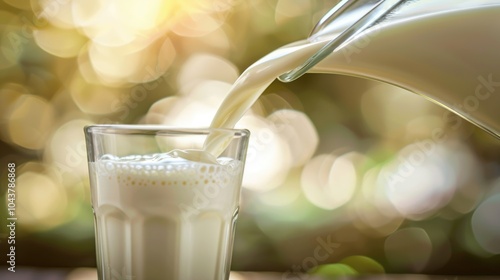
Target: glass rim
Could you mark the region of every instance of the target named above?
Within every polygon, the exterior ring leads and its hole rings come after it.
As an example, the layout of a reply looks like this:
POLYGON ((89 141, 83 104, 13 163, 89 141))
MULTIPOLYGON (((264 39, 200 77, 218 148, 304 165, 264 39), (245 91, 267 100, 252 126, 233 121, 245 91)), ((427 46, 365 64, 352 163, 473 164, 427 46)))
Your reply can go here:
POLYGON ((180 127, 164 125, 153 125, 131 124, 94 124, 85 126, 84 130, 86 134, 100 134, 145 135, 208 135, 214 132, 221 132, 230 133, 238 137, 248 137, 251 132, 247 129, 225 128, 192 127, 180 127))

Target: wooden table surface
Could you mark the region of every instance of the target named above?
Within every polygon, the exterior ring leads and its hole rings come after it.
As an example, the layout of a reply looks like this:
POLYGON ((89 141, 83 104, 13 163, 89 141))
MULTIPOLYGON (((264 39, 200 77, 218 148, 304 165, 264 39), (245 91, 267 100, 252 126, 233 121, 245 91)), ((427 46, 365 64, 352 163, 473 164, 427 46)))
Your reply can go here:
MULTIPOLYGON (((97 280, 97 272, 95 268, 47 268, 25 267, 16 267, 16 272, 9 272, 6 267, 0 265, 0 279, 11 280, 97 280)), ((340 277, 335 280, 423 280, 500 280, 500 276, 440 276, 418 275, 379 275, 377 276, 340 277)), ((312 277, 308 275, 299 276, 295 275, 288 277, 283 273, 275 272, 232 272, 229 280, 323 280, 323 278, 312 277)))

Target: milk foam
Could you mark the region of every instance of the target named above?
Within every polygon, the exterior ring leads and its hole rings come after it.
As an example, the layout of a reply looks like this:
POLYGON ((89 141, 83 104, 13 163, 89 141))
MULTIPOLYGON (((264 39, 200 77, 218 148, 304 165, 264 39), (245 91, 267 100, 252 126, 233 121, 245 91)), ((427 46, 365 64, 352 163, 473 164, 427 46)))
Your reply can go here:
POLYGON ((227 158, 221 158, 217 159, 216 163, 207 163, 190 161, 176 155, 176 151, 172 153, 144 155, 134 155, 123 157, 117 157, 110 155, 104 155, 100 160, 95 163, 97 176, 104 180, 112 182, 125 188, 136 187, 156 187, 191 188, 203 185, 214 185, 221 186, 234 183, 235 175, 239 170, 241 164, 239 161, 227 158))

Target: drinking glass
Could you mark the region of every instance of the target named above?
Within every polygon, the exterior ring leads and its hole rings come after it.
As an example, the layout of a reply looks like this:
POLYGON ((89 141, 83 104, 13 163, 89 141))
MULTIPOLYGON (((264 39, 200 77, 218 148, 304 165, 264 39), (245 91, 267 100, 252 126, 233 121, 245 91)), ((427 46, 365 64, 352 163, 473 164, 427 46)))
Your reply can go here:
POLYGON ((91 191, 91 201, 94 214, 98 276, 100 280, 122 279, 219 280, 228 279, 229 275, 235 224, 238 212, 241 183, 249 135, 248 130, 222 129, 188 129, 135 125, 96 125, 85 127, 91 191), (215 133, 230 135, 230 140, 225 143, 225 149, 216 157, 203 152, 204 143, 208 135, 215 133))

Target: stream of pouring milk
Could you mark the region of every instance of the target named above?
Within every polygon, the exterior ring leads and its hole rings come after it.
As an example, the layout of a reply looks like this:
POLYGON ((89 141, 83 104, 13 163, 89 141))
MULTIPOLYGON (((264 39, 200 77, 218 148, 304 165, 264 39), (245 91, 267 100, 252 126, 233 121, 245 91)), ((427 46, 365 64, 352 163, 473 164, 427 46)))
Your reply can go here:
MULTIPOLYGON (((470 114, 478 125, 491 131, 500 131, 500 110, 496 109, 500 101, 500 95, 493 93, 496 87, 500 86, 500 22, 498 18, 500 6, 489 1, 478 1, 489 5, 468 8, 459 7, 422 16, 408 8, 408 14, 379 25, 376 30, 362 34, 334 52, 312 69, 312 72, 338 73, 369 78, 395 84, 425 96, 470 120, 470 114)), ((329 35, 312 42, 305 40, 282 47, 270 53, 246 69, 235 83, 213 119, 212 127, 232 128, 263 92, 278 76, 297 67, 329 41, 329 35)), ((211 135, 205 144, 205 150, 215 155, 219 154, 225 146, 225 135, 211 135)))
MULTIPOLYGON (((237 210, 243 162, 215 159, 225 147, 227 137, 223 134, 211 134, 205 143, 205 151, 177 151, 167 154, 123 157, 104 156, 90 165, 97 194, 94 206, 98 239, 102 243, 98 248, 98 262, 102 278, 139 279, 188 279, 207 280, 224 279, 228 274, 232 237, 237 210), (193 193, 202 193, 206 188, 220 190, 219 194, 189 215, 174 206, 181 203, 190 209, 198 207, 199 201, 193 198, 193 193)), ((500 128, 499 94, 494 92, 500 87, 500 56, 498 51, 500 44, 500 4, 450 11, 423 16, 403 17, 380 26, 378 32, 363 34, 332 54, 315 67, 312 71, 354 75, 385 81, 428 96, 445 106, 453 107, 464 116, 473 115, 478 124, 499 132, 500 128)), ((327 37, 314 42, 302 41, 280 48, 253 64, 237 80, 213 120, 212 127, 232 128, 271 82, 281 74, 297 67, 327 42, 327 37)), ((416 1, 434 5, 442 1, 416 1)))

